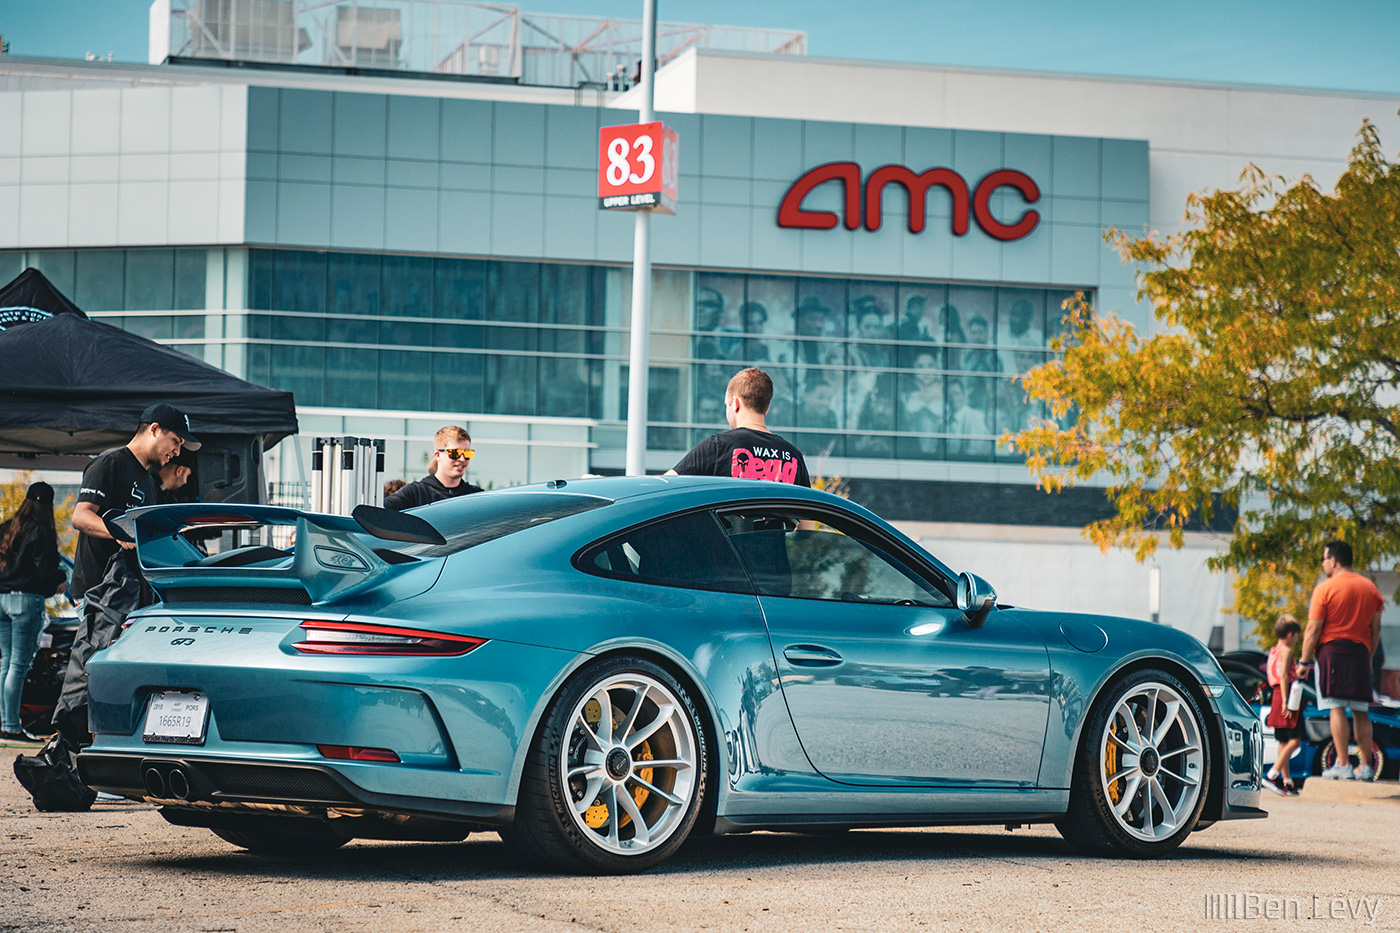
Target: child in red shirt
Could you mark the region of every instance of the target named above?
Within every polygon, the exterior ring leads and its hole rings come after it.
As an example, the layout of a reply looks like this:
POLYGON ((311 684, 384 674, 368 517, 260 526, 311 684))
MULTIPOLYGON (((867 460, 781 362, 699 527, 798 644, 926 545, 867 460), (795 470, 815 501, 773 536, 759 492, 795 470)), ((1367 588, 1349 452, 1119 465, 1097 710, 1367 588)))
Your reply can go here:
POLYGON ((1263 779, 1264 787, 1283 796, 1298 796, 1289 771, 1289 760, 1297 750, 1302 739, 1301 711, 1288 710, 1286 701, 1291 684, 1295 677, 1293 650, 1301 635, 1301 626, 1293 616, 1285 614, 1280 616, 1275 626, 1276 643, 1269 652, 1266 668, 1268 683, 1272 687, 1269 713, 1265 723, 1273 727, 1278 746, 1277 758, 1273 767, 1263 779))

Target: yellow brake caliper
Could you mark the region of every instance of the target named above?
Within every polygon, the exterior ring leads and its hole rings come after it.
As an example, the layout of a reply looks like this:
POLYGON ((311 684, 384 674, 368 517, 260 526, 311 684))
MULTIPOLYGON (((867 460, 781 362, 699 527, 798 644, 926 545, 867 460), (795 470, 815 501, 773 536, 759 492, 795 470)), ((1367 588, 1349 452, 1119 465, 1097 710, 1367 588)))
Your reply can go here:
MULTIPOLYGON (((594 802, 586 811, 584 815, 585 822, 590 828, 599 829, 607 823, 609 813, 607 806, 596 798, 594 802)), ((601 707, 596 699, 590 699, 585 706, 583 712, 584 719, 592 726, 596 727, 601 719, 601 707)))
MULTIPOLYGON (((598 797, 585 812, 584 817, 585 822, 590 828, 599 829, 606 825, 609 817, 609 808, 598 797)), ((601 720, 602 713, 600 704, 595 700, 590 699, 583 709, 584 719, 592 726, 596 727, 601 720)), ((636 786, 631 793, 639 809, 649 796, 649 791, 640 786, 636 786)), ((648 742, 644 741, 635 760, 646 761, 655 759, 648 742)), ((648 783, 652 783, 654 768, 643 768, 636 772, 640 779, 648 783)), ((619 828, 630 823, 630 815, 623 813, 619 822, 619 828)), ((614 711, 614 716, 619 715, 618 711, 614 711)))
MULTIPOLYGON (((1116 742, 1111 739, 1106 743, 1105 760, 1106 775, 1111 779, 1113 775, 1117 774, 1119 769, 1119 748, 1116 742)), ((1112 780, 1108 784, 1107 790, 1111 800, 1115 805, 1119 803, 1121 792, 1120 781, 1112 780)), ((1110 736, 1116 736, 1118 729, 1116 721, 1110 728, 1110 736)))

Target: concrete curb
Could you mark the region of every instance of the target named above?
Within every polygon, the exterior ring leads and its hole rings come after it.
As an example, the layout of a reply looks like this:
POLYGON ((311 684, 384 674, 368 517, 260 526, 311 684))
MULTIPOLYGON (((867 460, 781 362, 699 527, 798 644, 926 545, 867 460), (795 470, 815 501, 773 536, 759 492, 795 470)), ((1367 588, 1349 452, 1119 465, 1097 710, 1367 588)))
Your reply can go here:
POLYGON ((1300 790, 1300 799, 1323 802, 1372 803, 1400 804, 1400 783, 1393 781, 1376 781, 1370 782, 1338 780, 1328 780, 1315 776, 1308 779, 1300 790))

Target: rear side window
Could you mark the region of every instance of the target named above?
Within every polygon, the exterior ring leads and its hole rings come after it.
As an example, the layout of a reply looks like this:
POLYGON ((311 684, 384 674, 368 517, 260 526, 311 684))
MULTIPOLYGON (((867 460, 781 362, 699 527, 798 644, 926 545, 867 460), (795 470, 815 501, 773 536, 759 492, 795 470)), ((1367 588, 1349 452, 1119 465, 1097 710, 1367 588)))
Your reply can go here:
POLYGON ((890 605, 907 604, 934 607, 951 607, 952 601, 932 582, 893 553, 889 541, 881 541, 870 531, 830 516, 759 508, 723 514, 720 520, 761 595, 890 605))
POLYGON ((610 504, 612 500, 594 496, 552 492, 507 493, 499 495, 475 494, 425 506, 411 512, 432 524, 446 539, 445 545, 395 545, 394 550, 420 558, 444 556, 548 522, 610 504))
POLYGON ((709 512, 693 512, 650 523, 613 536, 584 550, 575 562, 579 569, 591 574, 652 584, 694 589, 754 593, 749 580, 714 517, 709 512))

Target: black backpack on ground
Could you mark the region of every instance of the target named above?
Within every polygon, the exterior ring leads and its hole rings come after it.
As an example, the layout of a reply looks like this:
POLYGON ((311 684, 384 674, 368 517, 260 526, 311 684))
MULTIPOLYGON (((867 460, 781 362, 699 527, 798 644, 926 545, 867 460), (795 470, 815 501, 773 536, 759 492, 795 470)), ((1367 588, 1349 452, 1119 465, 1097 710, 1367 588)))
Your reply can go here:
POLYGON ((16 757, 14 768, 17 779, 32 795, 35 807, 41 811, 85 811, 91 808, 97 794, 81 782, 76 766, 78 749, 90 741, 88 726, 88 687, 87 664, 92 655, 110 644, 129 613, 142 604, 146 588, 140 574, 132 569, 122 551, 109 560, 103 579, 87 590, 83 605, 83 616, 71 652, 62 693, 57 704, 53 721, 58 731, 36 755, 16 757))
POLYGON ((15 775, 19 782, 32 795, 35 807, 41 811, 85 811, 90 809, 97 794, 82 783, 76 768, 77 748, 60 734, 55 734, 35 756, 18 756, 14 762, 15 775))

